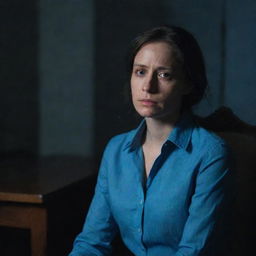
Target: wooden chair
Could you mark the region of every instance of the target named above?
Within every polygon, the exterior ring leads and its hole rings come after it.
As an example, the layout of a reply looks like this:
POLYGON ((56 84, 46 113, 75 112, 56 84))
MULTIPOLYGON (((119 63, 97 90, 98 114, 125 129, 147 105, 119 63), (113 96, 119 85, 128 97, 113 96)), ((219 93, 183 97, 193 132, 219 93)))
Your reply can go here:
POLYGON ((199 124, 207 129, 216 133, 228 143, 233 153, 235 163, 235 201, 234 208, 232 211, 232 216, 230 216, 232 225, 232 232, 230 242, 231 244, 230 251, 227 256, 238 256, 251 255, 255 251, 254 244, 256 241, 256 211, 254 205, 256 201, 256 126, 250 125, 239 119, 229 108, 222 107, 206 118, 197 117, 199 124))

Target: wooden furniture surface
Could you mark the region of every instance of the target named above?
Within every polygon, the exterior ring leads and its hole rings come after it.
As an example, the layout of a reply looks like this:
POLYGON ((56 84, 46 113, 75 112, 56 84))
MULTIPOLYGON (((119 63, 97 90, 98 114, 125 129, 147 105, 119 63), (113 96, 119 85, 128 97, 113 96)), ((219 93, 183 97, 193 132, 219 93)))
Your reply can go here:
POLYGON ((31 256, 61 255, 65 250, 61 253, 54 249, 59 242, 61 247, 65 247, 65 240, 71 232, 77 233, 77 230, 71 230, 75 226, 81 230, 83 217, 91 199, 95 182, 95 166, 92 160, 78 157, 47 157, 38 159, 24 158, 1 159, 0 164, 0 226, 29 229, 31 233, 31 256), (77 224, 77 218, 81 221, 77 224))
POLYGON ((237 133, 242 134, 256 138, 256 126, 248 124, 235 115, 231 109, 223 106, 218 109, 207 117, 203 117, 197 116, 197 119, 200 125, 205 128, 209 130, 213 131, 217 133, 220 132, 237 133))
POLYGON ((77 157, 66 157, 62 158, 54 157, 47 157, 49 158, 33 159, 26 158, 24 159, 5 159, 0 162, 0 201, 31 203, 41 204, 49 199, 53 195, 66 187, 89 177, 92 175, 95 170, 93 167, 93 162, 88 159, 85 159, 77 157))

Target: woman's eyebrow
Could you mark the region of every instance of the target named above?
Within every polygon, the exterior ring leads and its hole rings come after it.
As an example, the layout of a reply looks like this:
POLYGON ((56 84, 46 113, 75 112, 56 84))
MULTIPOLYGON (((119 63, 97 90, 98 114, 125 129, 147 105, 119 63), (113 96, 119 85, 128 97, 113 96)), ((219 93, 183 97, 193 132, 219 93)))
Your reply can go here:
POLYGON ((156 69, 158 70, 169 70, 169 71, 173 69, 171 68, 173 67, 161 66, 156 69))
MULTIPOLYGON (((157 67, 157 70, 172 70, 172 67, 168 66, 161 66, 157 67)), ((143 64, 136 63, 135 62, 133 66, 137 67, 148 68, 148 66, 143 64)))
POLYGON ((136 63, 135 62, 133 66, 140 67, 148 68, 147 67, 147 66, 143 64, 136 63))

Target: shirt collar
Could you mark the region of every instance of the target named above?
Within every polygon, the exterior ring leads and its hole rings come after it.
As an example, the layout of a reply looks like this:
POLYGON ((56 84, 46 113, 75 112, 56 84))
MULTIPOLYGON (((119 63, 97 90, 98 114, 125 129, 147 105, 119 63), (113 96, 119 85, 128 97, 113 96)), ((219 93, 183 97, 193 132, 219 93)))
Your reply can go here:
POLYGON ((185 112, 187 113, 184 113, 176 124, 174 128, 170 134, 169 135, 167 140, 168 140, 174 144, 178 147, 187 150, 188 147, 190 142, 193 129, 195 127, 195 123, 194 123, 192 114, 189 112, 185 112))
POLYGON ((129 134, 128 141, 124 148, 125 151, 128 147, 129 149, 129 151, 133 151, 136 148, 140 146, 141 146, 141 142, 144 132, 146 128, 146 123, 144 118, 140 123, 138 127, 129 134))
MULTIPOLYGON (((174 128, 167 138, 167 141, 169 141, 178 147, 187 150, 189 144, 191 139, 191 136, 193 129, 195 126, 191 112, 187 112, 183 114, 182 115, 176 124, 174 128)), ((141 146, 141 143, 142 137, 146 128, 146 124, 145 119, 143 119, 137 128, 131 133, 130 133, 127 144, 125 145, 124 150, 128 148, 130 152, 141 146)))

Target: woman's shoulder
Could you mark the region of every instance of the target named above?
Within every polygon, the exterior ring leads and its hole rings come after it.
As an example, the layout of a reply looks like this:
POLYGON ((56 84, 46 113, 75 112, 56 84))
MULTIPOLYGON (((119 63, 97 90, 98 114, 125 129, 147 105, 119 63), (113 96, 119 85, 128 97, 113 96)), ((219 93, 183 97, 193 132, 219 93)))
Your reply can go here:
POLYGON ((217 134, 214 132, 206 129, 200 126, 197 126, 194 130, 192 138, 192 142, 194 145, 196 144, 198 148, 205 152, 213 154, 219 153, 220 154, 225 154, 230 151, 229 147, 226 141, 217 134))
POLYGON ((130 130, 130 131, 118 134, 112 137, 107 144, 106 149, 104 150, 108 151, 119 150, 124 149, 129 146, 129 145, 132 141, 135 135, 136 131, 136 129, 132 129, 134 130, 130 130))

